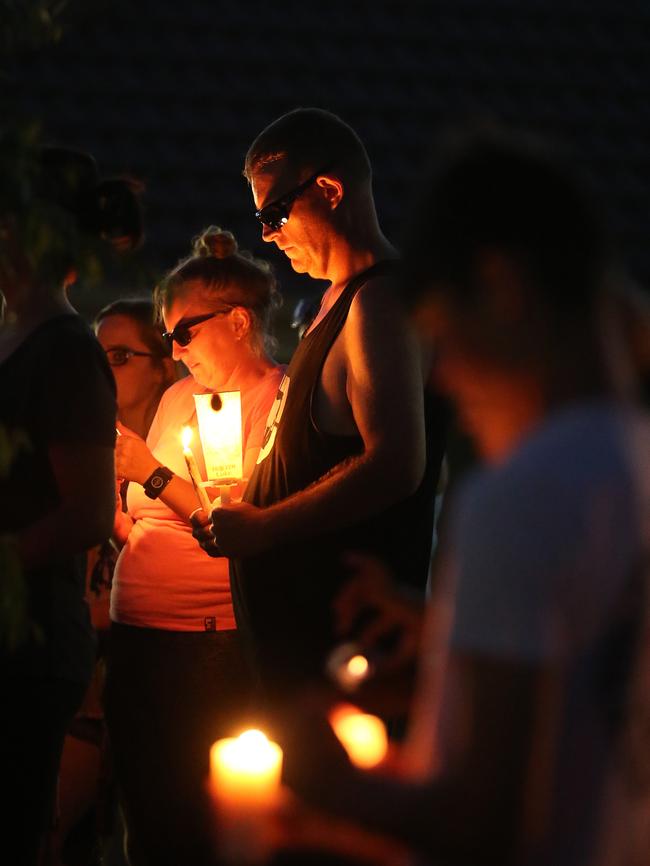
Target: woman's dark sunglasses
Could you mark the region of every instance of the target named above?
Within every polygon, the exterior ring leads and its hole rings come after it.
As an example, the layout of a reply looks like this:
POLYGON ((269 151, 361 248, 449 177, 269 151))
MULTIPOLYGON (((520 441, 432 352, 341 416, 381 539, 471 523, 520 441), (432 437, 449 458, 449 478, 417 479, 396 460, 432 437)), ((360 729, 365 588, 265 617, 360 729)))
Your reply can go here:
POLYGON ((232 307, 193 317, 183 319, 176 325, 172 331, 165 332, 161 335, 171 350, 174 341, 181 347, 187 346, 192 340, 191 328, 214 317, 228 313, 232 307))
POLYGON ((274 230, 279 230, 288 221, 292 206, 296 199, 300 197, 316 179, 330 168, 321 169, 315 173, 294 189, 267 205, 256 211, 255 215, 259 222, 274 230))

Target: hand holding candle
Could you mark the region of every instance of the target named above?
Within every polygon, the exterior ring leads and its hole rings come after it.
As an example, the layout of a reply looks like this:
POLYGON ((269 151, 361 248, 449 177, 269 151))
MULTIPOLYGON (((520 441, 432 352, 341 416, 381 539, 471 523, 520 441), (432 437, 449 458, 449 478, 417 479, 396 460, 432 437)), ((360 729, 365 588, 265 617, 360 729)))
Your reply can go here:
POLYGON ((216 804, 220 854, 227 862, 250 863, 260 862, 267 852, 267 823, 270 811, 276 804, 279 793, 280 778, 282 762, 282 751, 278 745, 269 741, 261 731, 249 730, 237 737, 218 740, 212 747, 210 753, 210 790, 216 804))
POLYGON ((187 426, 182 429, 181 437, 183 452, 190 477, 199 501, 201 507, 209 516, 212 506, 206 490, 202 485, 202 481, 194 455, 190 447, 190 443, 192 439, 192 428, 187 426))

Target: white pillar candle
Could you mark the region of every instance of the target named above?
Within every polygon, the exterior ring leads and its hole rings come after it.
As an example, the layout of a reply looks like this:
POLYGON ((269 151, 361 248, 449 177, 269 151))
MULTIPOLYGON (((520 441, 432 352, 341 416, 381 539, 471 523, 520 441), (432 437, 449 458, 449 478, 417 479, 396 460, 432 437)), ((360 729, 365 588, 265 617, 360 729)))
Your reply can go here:
POLYGON ((221 739, 212 745, 210 753, 210 789, 216 806, 219 853, 226 862, 257 863, 262 861, 268 852, 268 823, 270 811, 277 801, 279 793, 282 758, 282 751, 278 745, 269 741, 261 731, 248 730, 236 738, 221 739))

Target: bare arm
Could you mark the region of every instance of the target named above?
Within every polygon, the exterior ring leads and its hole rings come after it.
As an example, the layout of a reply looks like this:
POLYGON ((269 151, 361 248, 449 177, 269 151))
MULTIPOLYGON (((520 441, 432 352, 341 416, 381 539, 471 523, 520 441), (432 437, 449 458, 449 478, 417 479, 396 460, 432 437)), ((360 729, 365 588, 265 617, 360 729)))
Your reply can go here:
POLYGON ((257 511, 250 506, 236 506, 213 512, 214 534, 221 549, 228 555, 251 554, 251 530, 255 531, 256 551, 292 539, 347 526, 384 509, 414 492, 423 477, 426 455, 424 420, 422 363, 418 344, 397 301, 387 287, 377 282, 360 290, 353 302, 337 350, 342 351, 343 383, 351 424, 361 434, 363 453, 340 464, 308 488, 266 509, 257 511))
POLYGON ((85 551, 107 539, 111 534, 114 514, 115 488, 113 465, 113 448, 83 443, 51 444, 48 454, 61 500, 56 509, 18 533, 17 544, 24 563, 28 567, 36 567, 58 556, 65 556, 85 551))
MULTIPOLYGON (((121 434, 116 441, 115 458, 116 473, 118 477, 143 485, 153 472, 161 463, 151 452, 142 438, 120 424, 121 434)), ((196 493, 191 482, 174 475, 161 494, 160 499, 182 519, 189 523, 189 516, 199 505, 196 493)), ((120 528, 125 528, 120 517, 120 528)), ((123 544, 125 539, 120 538, 123 544)))

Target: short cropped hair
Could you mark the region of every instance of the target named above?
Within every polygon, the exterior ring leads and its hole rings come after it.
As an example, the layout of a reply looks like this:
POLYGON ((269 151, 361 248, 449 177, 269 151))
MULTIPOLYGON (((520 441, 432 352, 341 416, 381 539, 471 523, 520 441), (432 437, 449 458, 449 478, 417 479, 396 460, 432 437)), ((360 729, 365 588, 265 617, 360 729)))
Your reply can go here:
POLYGON ((251 145, 246 155, 243 173, 249 183, 254 175, 267 170, 281 160, 297 169, 306 169, 311 172, 333 170, 340 174, 343 181, 353 185, 370 184, 372 176, 371 167, 367 152, 361 140, 352 127, 335 114, 321 108, 297 108, 274 121, 261 132, 251 145))
POLYGON ((404 247, 404 290, 406 303, 414 306, 422 296, 439 290, 470 303, 478 288, 474 279, 476 258, 482 249, 493 248, 512 256, 523 269, 532 288, 549 307, 561 313, 589 308, 601 288, 612 259, 612 250, 598 206, 585 179, 580 176, 562 148, 532 136, 491 125, 446 133, 437 147, 429 174, 424 180, 404 247))

